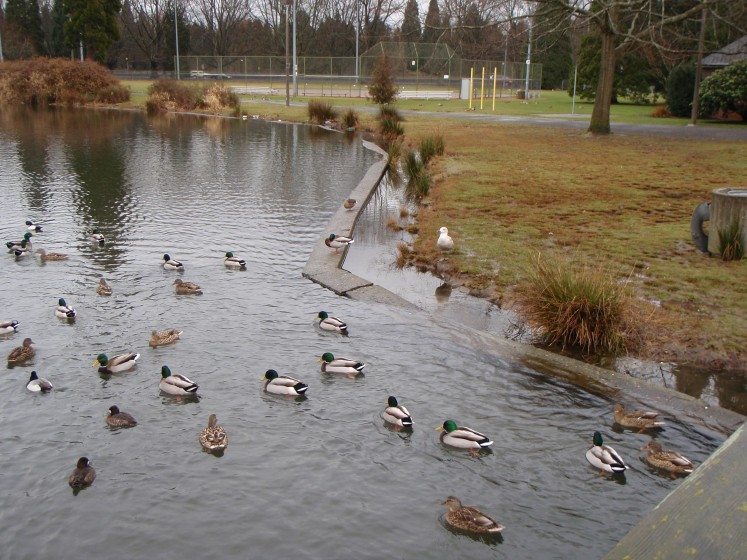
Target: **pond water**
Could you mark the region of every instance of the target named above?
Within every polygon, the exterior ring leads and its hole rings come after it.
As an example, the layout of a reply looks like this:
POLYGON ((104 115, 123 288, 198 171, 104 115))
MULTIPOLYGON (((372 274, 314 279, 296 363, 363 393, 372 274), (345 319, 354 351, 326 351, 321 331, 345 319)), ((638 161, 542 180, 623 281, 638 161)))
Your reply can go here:
MULTIPOLYGON (((341 298, 302 278, 299 272, 328 219, 375 158, 356 141, 298 125, 192 117, 145 119, 142 115, 118 112, 66 112, 0 114, 0 184, 4 197, 0 223, 4 241, 22 237, 26 218, 45 225, 33 246, 70 254, 70 261, 40 264, 38 259, 3 257, 0 268, 3 291, 1 320, 19 319, 20 333, 0 340, 3 357, 30 335, 38 352, 32 364, 7 369, 0 378, 0 524, 3 536, 1 558, 199 558, 214 555, 218 558, 599 558, 679 482, 651 473, 639 459, 648 435, 614 432, 610 401, 521 366, 456 343, 454 329, 433 324, 429 316, 341 298), (441 524, 442 502, 450 493, 487 511, 506 526, 502 542, 485 542, 448 532, 441 524), (442 448, 434 428, 449 417, 488 434, 495 442, 493 452, 477 456, 442 448), (598 428, 631 464, 625 483, 600 477, 583 458, 598 428), (293 374, 310 385, 307 399, 299 402, 263 394, 259 378, 268 367, 293 374), (199 383, 200 401, 181 401, 159 394, 160 367, 165 364, 199 383), (353 380, 321 374, 317 359, 325 350, 366 361, 365 377, 353 380), (413 433, 390 432, 378 417, 389 393, 398 396, 415 418, 413 433), (230 445, 222 458, 203 453, 196 438, 212 412, 229 433, 230 445), (140 352, 141 358, 133 371, 101 377, 90 363, 98 353, 140 352), (163 270, 161 256, 166 252, 185 263, 183 279, 201 284, 204 296, 176 296, 172 283, 179 274, 163 270), (65 480, 81 455, 91 458, 98 474, 93 486, 74 496, 65 480), (321 308, 348 320, 349 338, 318 331, 312 321, 321 308), (113 432, 105 426, 104 415, 114 403, 139 421, 135 428, 113 432), (151 329, 183 328, 183 339, 171 347, 148 348, 151 329), (24 389, 32 368, 54 383, 54 391, 43 396, 24 389), (59 296, 78 309, 78 319, 69 325, 52 312, 59 296), (246 272, 228 271, 221 260, 228 249, 249 261, 246 272), (106 278, 115 292, 109 299, 94 292, 100 276, 106 278), (98 228, 108 239, 103 247, 86 241, 91 228, 98 228)), ((724 437, 673 418, 658 439, 701 463, 724 437)))

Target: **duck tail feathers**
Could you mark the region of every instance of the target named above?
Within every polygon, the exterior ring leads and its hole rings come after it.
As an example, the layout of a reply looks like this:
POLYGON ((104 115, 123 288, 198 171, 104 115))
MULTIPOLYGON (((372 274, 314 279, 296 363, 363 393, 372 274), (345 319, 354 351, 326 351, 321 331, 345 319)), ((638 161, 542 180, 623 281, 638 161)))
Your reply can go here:
POLYGON ((301 382, 300 382, 293 386, 295 391, 299 394, 304 394, 308 389, 308 385, 305 384, 301 382))

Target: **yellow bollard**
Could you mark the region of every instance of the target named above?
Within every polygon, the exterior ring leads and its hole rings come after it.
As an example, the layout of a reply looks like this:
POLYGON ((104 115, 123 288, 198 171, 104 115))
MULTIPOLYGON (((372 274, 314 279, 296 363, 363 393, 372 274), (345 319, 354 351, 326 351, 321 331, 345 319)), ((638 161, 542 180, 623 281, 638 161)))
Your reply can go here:
POLYGON ((473 87, 474 73, 474 69, 473 66, 470 70, 469 94, 469 109, 472 110, 472 103, 473 87))
POLYGON ((483 65, 482 70, 481 86, 480 103, 480 108, 482 111, 483 107, 484 94, 485 78, 485 68, 483 65))
POLYGON ((496 88, 497 80, 497 68, 498 67, 494 68, 493 79, 493 86, 492 105, 492 110, 495 111, 496 88))

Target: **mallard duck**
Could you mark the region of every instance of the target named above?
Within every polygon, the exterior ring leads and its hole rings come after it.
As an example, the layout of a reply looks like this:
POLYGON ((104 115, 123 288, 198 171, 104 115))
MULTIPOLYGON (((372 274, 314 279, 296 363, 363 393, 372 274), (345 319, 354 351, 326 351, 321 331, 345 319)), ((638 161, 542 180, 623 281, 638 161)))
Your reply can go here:
POLYGON ((325 373, 343 374, 350 375, 356 375, 360 374, 365 366, 365 364, 356 360, 342 357, 336 358, 332 353, 326 352, 321 357, 322 364, 321 367, 321 371, 325 373))
POLYGON ((357 201, 355 200, 357 199, 349 198, 345 200, 343 204, 344 208, 348 210, 352 210, 355 206, 357 201))
POLYGON ((77 313, 75 309, 67 305, 65 299, 61 298, 58 300, 58 304, 55 309, 55 314, 58 318, 67 319, 74 319, 77 313))
POLYGON ((178 340, 183 332, 176 329, 169 329, 167 330, 159 331, 153 330, 150 337, 149 346, 153 348, 160 346, 172 344, 178 340))
POLYGON ((21 248, 21 244, 26 240, 26 246, 30 249, 32 248, 31 237, 33 236, 28 232, 24 234, 23 240, 17 241, 9 241, 5 243, 8 248, 10 253, 14 253, 16 250, 21 248))
POLYGON ((47 253, 45 249, 41 248, 35 252, 39 255, 42 262, 53 261, 59 261, 68 260, 69 256, 67 254, 51 252, 52 253, 47 253))
POLYGON ((470 428, 458 426, 454 420, 446 420, 443 424, 437 428, 441 433, 439 438, 442 443, 449 446, 462 449, 483 449, 493 445, 493 442, 485 435, 470 428))
POLYGON ((105 279, 101 278, 98 285, 96 290, 97 294, 104 296, 108 296, 112 295, 112 289, 105 279))
POLYGON ((31 245, 26 241, 24 240, 20 242, 20 246, 15 249, 14 252, 16 259, 25 257, 31 254, 31 245))
POLYGON ((338 318, 333 316, 329 316, 327 312, 323 311, 318 312, 319 326, 322 330, 340 333, 341 334, 347 336, 348 332, 346 323, 338 318))
POLYGON ((130 414, 123 412, 115 405, 114 405, 109 408, 109 412, 106 417, 106 422, 110 427, 117 428, 127 428, 137 426, 137 421, 130 414))
POLYGON ((94 229, 89 235, 89 240, 100 245, 102 245, 105 243, 105 239, 104 234, 100 233, 98 229, 94 229))
POLYGON ((443 251, 450 251, 453 249, 454 245, 453 239, 448 235, 448 229, 445 227, 441 227, 439 230, 439 236, 437 242, 437 247, 443 251))
POLYGON ((23 363, 33 358, 35 354, 35 349, 31 346, 33 342, 31 338, 25 338, 21 346, 14 349, 10 352, 7 358, 8 365, 15 365, 23 363))
POLYGON ((195 283, 189 282, 185 282, 180 279, 176 279, 173 284, 176 286, 175 290, 178 295, 202 295, 203 293, 199 285, 195 283))
POLYGON ((89 459, 85 457, 81 457, 77 462, 76 467, 69 476, 68 481, 69 485, 74 489, 80 489, 91 485, 95 478, 96 474, 89 459))
POLYGON ((453 528, 458 530, 481 535, 494 534, 500 533, 505 527, 473 506, 463 506, 458 498, 454 496, 448 496, 443 503, 447 508, 447 512, 445 516, 446 523, 453 528))
POLYGON ((173 395, 191 395, 195 394, 199 386, 181 374, 172 374, 170 368, 164 365, 161 371, 162 378, 159 384, 159 389, 164 392, 173 395))
POLYGON ((280 376, 275 370, 271 369, 266 371, 263 379, 265 380, 264 386, 264 390, 269 393, 283 395, 300 396, 305 394, 309 386, 299 380, 287 375, 280 376))
POLYGON ((9 334, 18 332, 17 329, 20 321, 14 320, 12 321, 0 321, 0 335, 9 334))
POLYGON ((27 228, 30 232, 37 233, 42 231, 42 226, 34 223, 32 221, 28 220, 25 223, 27 227, 27 228))
POLYGON ((665 470, 675 475, 685 475, 691 473, 694 468, 693 462, 677 452, 669 450, 665 451, 657 441, 650 440, 643 449, 647 451, 644 461, 651 466, 658 469, 665 470))
POLYGON ((409 412, 404 406, 398 404, 397 399, 393 396, 388 396, 388 405, 381 414, 381 418, 387 422, 394 425, 404 427, 408 427, 412 426, 413 422, 409 412))
POLYGON ((171 258, 169 254, 164 254, 163 257, 164 262, 163 267, 167 270, 179 270, 183 271, 184 267, 181 262, 171 258))
POLYGON ((246 269, 246 261, 238 257, 234 256, 232 252, 227 252, 225 255, 224 263, 226 267, 233 268, 246 269))
POLYGON ((325 238, 325 245, 335 250, 335 253, 339 252, 339 249, 346 247, 351 244, 354 243, 354 239, 348 237, 342 236, 338 236, 333 233, 329 235, 329 237, 325 238))
POLYGON ((228 442, 227 434, 223 428, 217 424, 217 418, 215 414, 210 414, 207 427, 202 430, 199 435, 199 441, 205 451, 210 452, 223 451, 227 448, 228 442))
POLYGON ((616 474, 623 473, 628 467, 618 453, 610 446, 604 444, 602 436, 599 432, 594 432, 593 439, 593 446, 588 449, 586 453, 586 457, 589 463, 604 472, 616 474))
POLYGON ((47 379, 43 378, 39 378, 36 371, 32 371, 28 382, 26 386, 27 389, 32 392, 47 392, 53 389, 53 385, 47 379))
POLYGON ((639 411, 641 410, 626 411, 624 406, 619 403, 614 406, 614 419, 617 424, 623 427, 637 429, 641 431, 648 429, 654 429, 662 427, 666 424, 656 420, 660 413, 653 411, 639 411))
POLYGON ((110 359, 103 353, 97 356, 93 363, 94 366, 98 366, 98 372, 104 374, 109 374, 123 372, 128 370, 135 366, 141 354, 133 353, 128 353, 115 356, 110 359))

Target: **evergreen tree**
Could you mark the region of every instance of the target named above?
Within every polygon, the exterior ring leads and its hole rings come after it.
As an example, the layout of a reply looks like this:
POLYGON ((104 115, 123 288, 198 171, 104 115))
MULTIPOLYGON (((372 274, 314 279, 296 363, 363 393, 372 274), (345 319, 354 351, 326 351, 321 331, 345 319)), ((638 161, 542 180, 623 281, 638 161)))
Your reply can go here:
POLYGON ((556 10, 551 6, 546 4, 541 4, 534 16, 534 27, 536 39, 534 46, 533 62, 542 63, 542 89, 560 88, 571 72, 573 65, 571 55, 571 47, 569 33, 570 23, 570 16, 567 12, 556 10))
POLYGON ((422 33, 421 30, 417 0, 408 0, 404 12, 404 17, 401 29, 402 39, 408 42, 420 42, 422 33))
POLYGON ((119 38, 119 31, 117 19, 117 15, 121 9, 121 0, 64 0, 64 8, 70 17, 64 27, 66 41, 70 44, 77 44, 80 40, 98 62, 105 63, 107 52, 112 43, 119 38))
POLYGON ((371 78, 371 82, 368 88, 369 94, 375 103, 380 104, 388 104, 394 101, 397 93, 397 89, 394 83, 393 76, 394 73, 391 61, 384 53, 377 60, 372 71, 371 78))
POLYGON ((6 4, 5 17, 7 24, 13 27, 30 41, 36 54, 44 54, 45 52, 40 12, 37 0, 8 0, 6 4))
POLYGON ((55 57, 62 57, 69 55, 70 46, 65 41, 64 26, 67 20, 67 16, 63 6, 63 0, 54 0, 52 11, 52 27, 49 48, 49 55, 55 57))
POLYGON ((424 43, 436 43, 442 31, 438 29, 441 24, 441 18, 438 4, 438 0, 430 0, 425 19, 425 25, 423 30, 422 39, 424 43))

